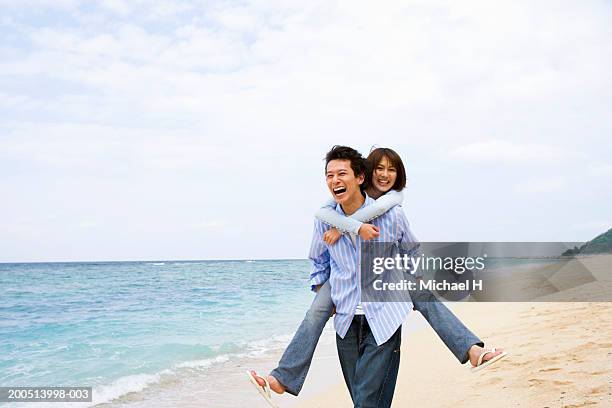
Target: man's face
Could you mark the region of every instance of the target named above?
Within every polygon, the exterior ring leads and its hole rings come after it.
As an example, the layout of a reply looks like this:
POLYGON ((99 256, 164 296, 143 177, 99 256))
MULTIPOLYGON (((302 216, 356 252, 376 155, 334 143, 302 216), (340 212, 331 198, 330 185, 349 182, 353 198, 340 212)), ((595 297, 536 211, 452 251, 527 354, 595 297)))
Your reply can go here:
POLYGON ((332 160, 327 164, 326 173, 326 180, 329 189, 336 202, 342 205, 350 200, 355 199, 357 195, 361 195, 360 186, 364 181, 364 174, 356 177, 351 167, 349 160, 332 160))

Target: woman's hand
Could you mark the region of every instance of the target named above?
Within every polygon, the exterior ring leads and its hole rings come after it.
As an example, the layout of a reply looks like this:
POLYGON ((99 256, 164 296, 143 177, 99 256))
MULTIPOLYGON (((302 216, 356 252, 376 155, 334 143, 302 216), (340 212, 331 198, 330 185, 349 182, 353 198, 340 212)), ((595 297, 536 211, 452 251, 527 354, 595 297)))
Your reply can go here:
POLYGON ((363 223, 360 228, 358 232, 361 238, 366 241, 377 237, 380 235, 379 228, 371 224, 369 224, 363 223))
POLYGON ((328 244, 328 245, 332 245, 336 243, 338 241, 342 234, 335 228, 331 228, 324 233, 323 238, 324 242, 328 244))
POLYGON ((324 240, 327 245, 333 245, 339 240, 342 235, 342 233, 335 228, 329 228, 323 235, 323 242, 324 240))

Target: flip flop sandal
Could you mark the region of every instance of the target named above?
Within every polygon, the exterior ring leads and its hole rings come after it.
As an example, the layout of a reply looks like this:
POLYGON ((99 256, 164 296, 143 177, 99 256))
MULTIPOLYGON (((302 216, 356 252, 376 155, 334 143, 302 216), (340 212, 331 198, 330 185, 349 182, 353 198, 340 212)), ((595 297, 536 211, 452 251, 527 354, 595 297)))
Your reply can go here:
POLYGON ((477 372, 496 362, 503 358, 508 354, 507 352, 503 352, 500 354, 483 363, 483 359, 487 353, 488 354, 497 352, 496 351, 495 347, 491 349, 485 350, 479 357, 476 366, 471 368, 472 373, 473 372, 477 372))

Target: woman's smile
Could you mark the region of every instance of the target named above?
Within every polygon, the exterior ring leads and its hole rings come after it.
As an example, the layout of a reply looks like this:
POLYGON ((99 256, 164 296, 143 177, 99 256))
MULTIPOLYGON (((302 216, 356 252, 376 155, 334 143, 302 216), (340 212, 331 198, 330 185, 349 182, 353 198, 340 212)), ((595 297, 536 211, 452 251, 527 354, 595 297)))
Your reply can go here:
POLYGON ((372 183, 375 188, 380 192, 385 193, 391 189, 394 185, 397 178, 397 171, 395 167, 385 155, 381 160, 376 166, 373 173, 372 179, 372 183))

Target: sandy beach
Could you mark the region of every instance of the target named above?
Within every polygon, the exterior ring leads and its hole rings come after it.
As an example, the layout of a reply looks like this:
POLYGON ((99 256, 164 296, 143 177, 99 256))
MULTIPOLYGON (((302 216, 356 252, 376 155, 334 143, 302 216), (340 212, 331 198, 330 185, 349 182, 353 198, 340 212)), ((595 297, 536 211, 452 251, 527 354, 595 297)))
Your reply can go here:
MULTIPOLYGON (((468 302, 447 304, 461 320, 490 346, 502 346, 510 353, 506 358, 478 373, 472 373, 466 365, 461 366, 419 314, 414 312, 406 322, 402 343, 402 359, 393 407, 565 407, 612 407, 612 302, 547 302, 484 303, 468 302)), ((316 357, 302 394, 298 399, 290 396, 275 396, 280 406, 295 406, 299 408, 332 408, 353 406, 342 378, 337 359, 329 349, 334 343, 328 339, 333 333, 328 332, 324 346, 316 352, 325 358, 316 357)), ((597 277, 597 281, 581 285, 566 282, 573 294, 580 293, 580 299, 587 299, 590 292, 596 300, 601 297, 602 292, 611 290, 609 267, 612 256, 600 256, 579 260, 597 277)), ((566 274, 570 278, 583 279, 575 274, 566 274)), ((265 403, 258 404, 253 407, 264 407, 265 403)))
MULTIPOLYGON (((502 345, 511 353, 508 357, 479 373, 471 373, 466 364, 462 367, 429 328, 403 337, 402 358, 393 406, 446 407, 570 407, 596 406, 609 407, 612 395, 612 305, 604 303, 492 303, 484 304, 470 303, 450 306, 463 321, 491 345, 502 345)), ((335 385, 299 404, 300 408, 352 407, 349 395, 340 376, 335 385)))

